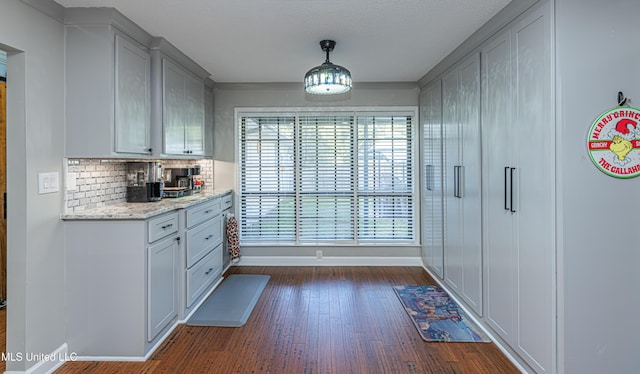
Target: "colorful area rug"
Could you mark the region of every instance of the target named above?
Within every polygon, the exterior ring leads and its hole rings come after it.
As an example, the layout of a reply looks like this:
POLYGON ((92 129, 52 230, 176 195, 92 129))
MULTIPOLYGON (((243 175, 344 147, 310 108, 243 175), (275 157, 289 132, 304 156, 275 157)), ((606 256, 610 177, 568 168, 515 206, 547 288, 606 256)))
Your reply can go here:
POLYGON ((431 342, 490 342, 490 340, 482 330, 472 321, 453 299, 441 288, 437 286, 398 286, 393 288, 404 308, 412 320, 423 340, 431 342))

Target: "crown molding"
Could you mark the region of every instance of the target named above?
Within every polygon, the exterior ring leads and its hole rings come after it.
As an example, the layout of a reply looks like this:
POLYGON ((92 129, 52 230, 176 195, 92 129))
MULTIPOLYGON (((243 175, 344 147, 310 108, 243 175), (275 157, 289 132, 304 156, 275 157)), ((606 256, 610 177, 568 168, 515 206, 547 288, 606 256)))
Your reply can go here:
POLYGON ((46 15, 52 18, 61 23, 65 22, 64 21, 65 8, 52 0, 20 0, 24 3, 46 15))

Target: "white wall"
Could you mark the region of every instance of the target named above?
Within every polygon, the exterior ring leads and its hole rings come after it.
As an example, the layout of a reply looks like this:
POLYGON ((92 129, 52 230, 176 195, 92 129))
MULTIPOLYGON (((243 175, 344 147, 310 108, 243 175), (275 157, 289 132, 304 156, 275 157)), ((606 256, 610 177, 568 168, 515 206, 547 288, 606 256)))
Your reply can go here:
MULTIPOLYGON (((7 93, 8 244, 8 286, 7 351, 14 353, 51 353, 65 343, 64 242, 62 223, 59 218, 62 206, 61 192, 45 195, 37 195, 37 173, 47 171, 58 171, 62 177, 62 164, 64 145, 64 124, 63 29, 62 24, 18 0, 2 0, 0 4, 0 49, 9 50, 7 93)), ((24 360, 7 362, 7 370, 22 371, 37 363, 24 360)))
POLYGON ((616 179, 603 174, 592 164, 586 149, 587 132, 595 119, 603 112, 616 106, 616 92, 622 91, 633 100, 631 106, 640 107, 640 51, 638 47, 640 2, 636 0, 556 0, 557 108, 559 153, 558 165, 560 216, 559 239, 561 287, 560 305, 564 304, 561 314, 559 345, 561 350, 560 372, 570 374, 595 373, 640 373, 640 325, 635 314, 640 310, 640 222, 638 215, 640 188, 640 177, 629 180, 616 179))

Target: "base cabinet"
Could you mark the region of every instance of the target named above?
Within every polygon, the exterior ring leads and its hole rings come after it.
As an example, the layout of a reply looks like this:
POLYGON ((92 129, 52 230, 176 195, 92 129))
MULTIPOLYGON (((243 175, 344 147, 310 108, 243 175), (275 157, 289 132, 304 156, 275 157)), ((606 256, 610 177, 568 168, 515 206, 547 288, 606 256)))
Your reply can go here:
POLYGON ((67 268, 68 336, 68 349, 81 357, 135 359, 143 358, 178 319, 178 267, 179 239, 178 212, 172 212, 146 220, 82 220, 65 222, 67 245, 66 264, 67 268))
POLYGON ((186 241, 185 246, 185 261, 182 267, 185 281, 184 297, 182 297, 184 318, 193 311, 195 306, 205 297, 217 281, 221 279, 223 258, 222 253, 222 240, 223 236, 222 227, 222 202, 220 198, 216 198, 188 208, 184 210, 185 232, 186 241))

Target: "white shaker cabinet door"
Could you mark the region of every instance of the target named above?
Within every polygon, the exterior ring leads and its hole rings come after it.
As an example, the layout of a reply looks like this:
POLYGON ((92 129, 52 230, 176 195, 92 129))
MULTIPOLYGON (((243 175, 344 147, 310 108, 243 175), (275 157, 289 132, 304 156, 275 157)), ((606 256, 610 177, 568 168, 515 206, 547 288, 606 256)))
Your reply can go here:
POLYGON ((457 108, 458 102, 459 75, 457 69, 453 71, 443 77, 442 84, 443 115, 442 119, 443 139, 443 182, 444 204, 444 280, 456 293, 462 294, 463 266, 462 259, 463 249, 462 234, 462 199, 458 197, 459 187, 458 180, 461 161, 459 145, 460 141, 460 127, 457 108))
POLYGON ((423 257, 426 263, 439 277, 443 278, 443 247, 442 180, 441 176, 442 168, 442 136, 441 93, 441 80, 437 81, 426 88, 421 97, 421 106, 423 146, 423 220, 423 257))
POLYGON ((163 76, 163 128, 164 154, 183 154, 185 150, 185 124, 184 120, 185 106, 185 95, 186 91, 185 80, 185 76, 183 70, 165 58, 162 60, 163 76))
POLYGON ((483 60, 483 109, 482 113, 483 125, 482 131, 483 139, 483 201, 484 217, 483 221, 485 233, 484 241, 486 280, 486 321, 505 340, 512 341, 514 333, 514 316, 516 252, 513 247, 513 214, 510 208, 510 180, 511 168, 514 167, 513 156, 514 143, 512 137, 511 101, 512 97, 511 82, 511 60, 510 33, 508 29, 486 45, 482 50, 483 60))
POLYGON ((177 282, 178 255, 177 257, 178 246, 176 238, 172 236, 153 245, 148 248, 148 338, 149 343, 178 315, 177 282))
POLYGON ((115 67, 115 134, 115 151, 121 153, 133 153, 146 154, 150 153, 150 57, 150 53, 116 34, 115 39, 116 62, 115 67))
POLYGON ((458 99, 458 117, 460 125, 460 141, 461 165, 458 169, 458 196, 462 203, 461 224, 463 229, 462 238, 463 243, 461 252, 462 260, 462 295, 476 313, 482 316, 482 279, 481 186, 481 146, 480 123, 480 54, 475 54, 465 60, 460 67, 460 89, 458 99))
POLYGON ((551 64, 552 41, 550 7, 547 3, 515 25, 512 34, 512 41, 516 102, 514 122, 518 125, 514 140, 517 145, 514 178, 514 198, 513 207, 517 238, 517 312, 518 348, 524 358, 539 373, 549 373, 553 371, 555 344, 555 201, 555 130, 551 94, 552 85, 551 64))
POLYGON ((187 74, 185 81, 185 131, 185 148, 189 155, 204 155, 204 124, 205 120, 204 111, 204 85, 203 81, 197 79, 187 74))

